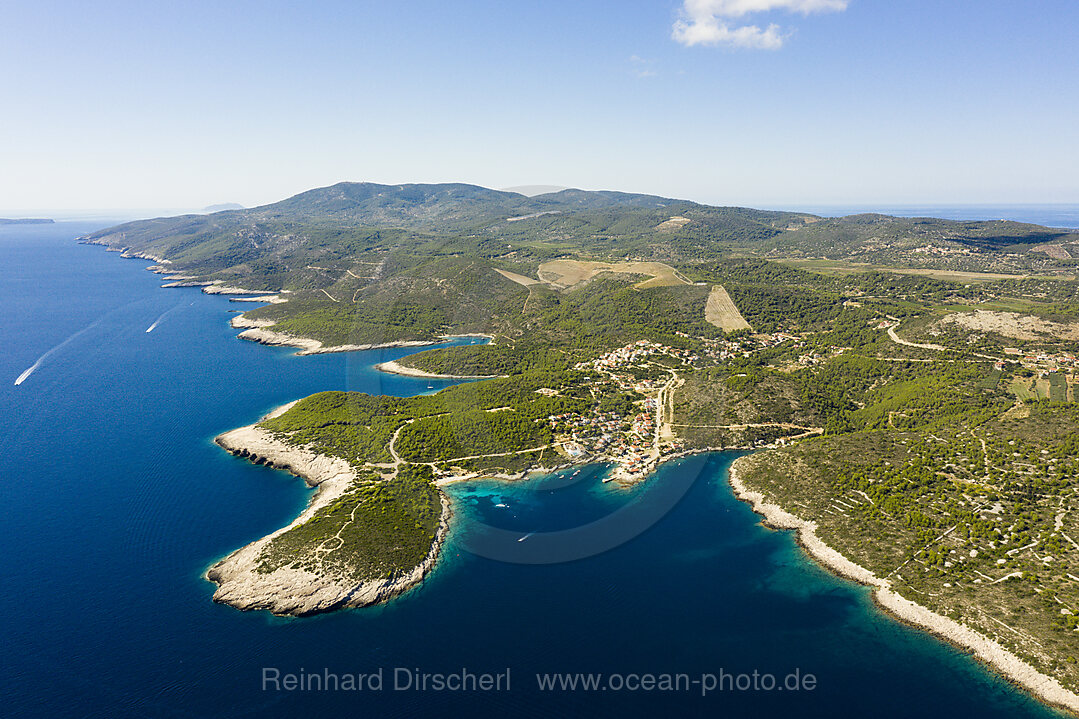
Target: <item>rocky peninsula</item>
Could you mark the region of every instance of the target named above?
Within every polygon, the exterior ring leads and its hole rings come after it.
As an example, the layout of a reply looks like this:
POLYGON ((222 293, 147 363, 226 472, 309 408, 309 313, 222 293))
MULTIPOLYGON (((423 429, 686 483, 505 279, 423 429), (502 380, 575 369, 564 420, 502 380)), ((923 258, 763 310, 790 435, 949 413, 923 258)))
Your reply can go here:
POLYGON ((285 346, 299 348, 299 356, 331 353, 346 352, 395 347, 424 347, 437 345, 439 342, 419 341, 400 341, 372 344, 351 344, 327 346, 318 340, 293 335, 268 329, 276 323, 271 320, 248 319, 239 314, 230 319, 230 324, 233 328, 245 330, 237 335, 242 339, 270 346, 285 346))
MULTIPOLYGON (((448 530, 451 509, 445 494, 440 491, 441 509, 437 532, 426 557, 410 571, 390 577, 374 577, 359 581, 345 572, 325 571, 316 572, 293 566, 279 566, 267 572, 263 562, 264 551, 273 540, 306 523, 338 500, 361 481, 356 470, 347 462, 286 443, 256 424, 229 431, 214 439, 217 444, 231 453, 256 463, 287 471, 299 477, 316 490, 307 508, 290 524, 245 546, 212 565, 206 572, 207 579, 218 584, 213 600, 244 610, 267 610, 276 615, 304 616, 346 608, 361 607, 387 600, 418 584, 434 566, 448 530)), ((297 403, 293 402, 275 410, 260 421, 280 416, 297 403)))
POLYGON ((375 365, 376 369, 384 372, 406 376, 421 378, 454 379, 490 379, 498 375, 461 375, 432 373, 405 366, 396 361, 388 361, 375 365))

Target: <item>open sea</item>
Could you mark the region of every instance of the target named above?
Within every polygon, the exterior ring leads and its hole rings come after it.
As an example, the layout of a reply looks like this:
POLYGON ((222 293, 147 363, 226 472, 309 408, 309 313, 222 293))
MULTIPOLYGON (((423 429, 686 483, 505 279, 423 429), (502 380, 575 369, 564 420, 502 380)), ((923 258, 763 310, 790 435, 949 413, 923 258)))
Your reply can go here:
POLYGON ((733 453, 703 454, 663 465, 650 481, 629 492, 609 488, 598 465, 518 483, 488 482, 451 485, 456 517, 439 565, 419 587, 383 606, 303 619, 282 619, 214 604, 203 572, 214 560, 292 520, 311 496, 300 479, 229 455, 211 443, 217 433, 252 422, 276 406, 321 390, 350 389, 404 396, 428 391, 428 381, 378 373, 373 364, 405 355, 405 350, 295 357, 290 350, 239 341, 227 323, 230 311, 250 307, 191 289, 160 289, 161 278, 142 269, 149 264, 71 241, 110 222, 0 227, 0 504, 0 715, 24 717, 293 717, 321 711, 323 716, 654 716, 660 712, 727 717, 1057 717, 961 652, 876 610, 865 587, 831 576, 805 557, 790 533, 765 530, 725 483, 733 453), (262 686, 266 673, 384 674, 381 691, 276 691, 262 686), (463 670, 476 674, 511 672, 508 692, 396 689, 394 679, 463 670), (535 675, 559 672, 603 673, 602 689, 542 691, 535 675), (798 691, 737 690, 733 677, 755 673, 786 682, 795 675, 798 691), (692 683, 676 691, 626 689, 644 674, 683 674, 692 683), (705 694, 701 685, 726 674, 728 684, 705 694))
POLYGON ((825 217, 836 217, 865 213, 876 213, 902 217, 929 217, 960 221, 1005 220, 1043 225, 1054 228, 1079 229, 1079 204, 961 205, 907 205, 878 206, 862 205, 802 205, 777 207, 777 209, 811 213, 825 217))

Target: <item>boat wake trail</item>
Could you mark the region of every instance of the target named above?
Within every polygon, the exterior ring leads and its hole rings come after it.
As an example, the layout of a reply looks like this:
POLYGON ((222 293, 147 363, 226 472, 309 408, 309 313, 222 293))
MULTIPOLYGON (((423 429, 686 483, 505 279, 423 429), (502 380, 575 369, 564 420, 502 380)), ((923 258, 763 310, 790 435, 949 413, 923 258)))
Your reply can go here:
POLYGON ((36 370, 40 365, 43 359, 39 359, 30 367, 18 376, 13 385, 18 386, 36 370))
POLYGON ((13 384, 16 386, 20 385, 38 369, 48 357, 70 343, 83 334, 97 326, 104 318, 102 317, 80 330, 74 333, 60 343, 47 351, 43 354, 28 368, 20 374, 13 384))
POLYGON ((152 332, 160 323, 166 316, 182 306, 184 304, 181 302, 163 313, 145 330, 146 334, 152 332))

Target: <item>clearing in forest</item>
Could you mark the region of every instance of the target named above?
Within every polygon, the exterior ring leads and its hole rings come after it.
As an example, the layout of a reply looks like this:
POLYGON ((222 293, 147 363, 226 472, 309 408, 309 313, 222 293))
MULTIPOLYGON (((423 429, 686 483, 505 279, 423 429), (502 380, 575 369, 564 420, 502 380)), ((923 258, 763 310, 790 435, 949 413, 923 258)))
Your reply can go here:
POLYGON ((674 216, 669 219, 661 223, 655 227, 656 230, 662 232, 673 232, 690 223, 691 219, 681 216, 674 216))
POLYGON ((527 287, 537 284, 541 284, 540 281, 526 276, 496 268, 495 271, 510 280, 520 285, 527 287))
POLYGON ((634 285, 638 289, 689 284, 672 266, 657 262, 604 262, 569 260, 562 259, 546 262, 539 267, 539 278, 551 287, 558 290, 570 289, 590 280, 601 272, 647 275, 651 278, 634 285))
POLYGON ((943 325, 956 325, 964 329, 977 332, 991 332, 1018 339, 1032 341, 1044 340, 1048 338, 1063 340, 1079 340, 1079 323, 1060 323, 1029 315, 1023 315, 1013 312, 996 312, 977 309, 974 313, 960 313, 949 315, 939 322, 943 325))
POLYGON ((709 295, 705 309, 705 321, 728 332, 752 328, 742 315, 725 289, 722 285, 714 285, 709 295))

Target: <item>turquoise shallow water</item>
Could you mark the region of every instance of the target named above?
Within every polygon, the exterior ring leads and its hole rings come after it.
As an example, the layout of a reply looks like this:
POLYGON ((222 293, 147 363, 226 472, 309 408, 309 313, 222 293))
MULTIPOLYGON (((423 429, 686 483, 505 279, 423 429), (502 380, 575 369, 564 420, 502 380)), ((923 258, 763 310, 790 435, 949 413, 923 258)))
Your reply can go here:
POLYGON ((0 561, 0 688, 5 714, 16 716, 281 716, 320 711, 366 716, 460 715, 489 716, 655 715, 658 711, 729 716, 942 716, 1033 717, 1053 715, 963 654, 879 614, 862 588, 831 576, 807 560, 787 533, 768 532, 725 485, 731 454, 702 455, 666 464, 650 482, 626 493, 601 484, 602 466, 521 483, 487 482, 450 486, 457 514, 443 559, 422 586, 385 606, 301 620, 285 620, 215 605, 202 572, 214 559, 290 521, 310 497, 300 480, 229 456, 211 443, 214 434, 252 421, 275 406, 323 389, 350 389, 404 395, 427 391, 428 382, 378 373, 371 366, 408 350, 305 357, 237 340, 226 313, 241 306, 191 290, 161 290, 159 278, 140 269, 148 264, 70 242, 90 225, 0 227, 0 307, 0 499, 4 507, 0 561), (540 692, 536 672, 744 674, 755 670, 784 677, 795 670, 817 678, 813 692, 540 692), (264 666, 289 671, 386 672, 382 692, 273 692, 260 687, 264 666), (430 672, 511 670, 511 692, 393 691, 391 680, 397 666, 430 672), (570 561, 543 564, 543 543, 582 555, 570 561), (18 387, 13 381, 44 354, 73 336, 18 387), (167 311, 152 333, 144 331, 167 311))

